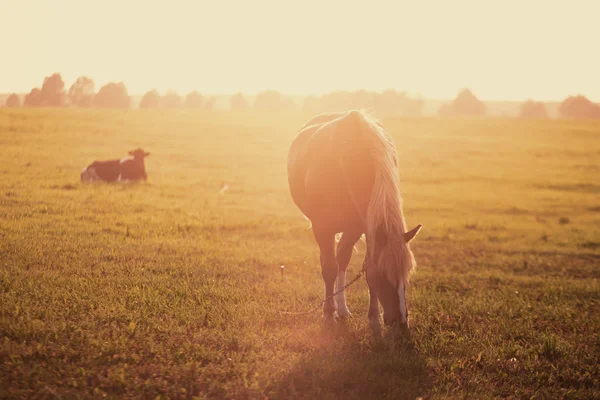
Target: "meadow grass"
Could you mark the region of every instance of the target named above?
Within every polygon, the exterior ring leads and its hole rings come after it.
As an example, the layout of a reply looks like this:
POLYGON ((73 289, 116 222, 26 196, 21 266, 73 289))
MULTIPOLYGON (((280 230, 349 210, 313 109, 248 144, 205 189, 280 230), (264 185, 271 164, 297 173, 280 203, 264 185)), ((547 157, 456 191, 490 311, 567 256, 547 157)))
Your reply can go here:
MULTIPOLYGON (((280 311, 303 311, 320 302, 323 292, 317 247, 304 219, 291 200, 287 187, 286 156, 290 141, 309 115, 181 111, 9 110, 0 110, 0 398, 168 397, 173 398, 307 398, 330 399, 379 398, 600 398, 600 123, 589 121, 524 120, 497 118, 449 119, 383 119, 398 146, 405 213, 409 226, 425 225, 412 247, 419 265, 407 293, 411 325, 408 335, 386 330, 382 337, 370 331, 367 318, 368 296, 364 280, 349 288, 347 298, 354 317, 333 331, 323 330, 320 311, 304 315, 284 315, 280 311), (152 154, 145 162, 149 178, 146 184, 80 184, 79 172, 95 159, 118 158, 139 145, 152 154), (219 189, 224 182, 230 188, 222 194, 219 189)), ((349 270, 350 279, 360 269, 365 245, 359 242, 349 270)))

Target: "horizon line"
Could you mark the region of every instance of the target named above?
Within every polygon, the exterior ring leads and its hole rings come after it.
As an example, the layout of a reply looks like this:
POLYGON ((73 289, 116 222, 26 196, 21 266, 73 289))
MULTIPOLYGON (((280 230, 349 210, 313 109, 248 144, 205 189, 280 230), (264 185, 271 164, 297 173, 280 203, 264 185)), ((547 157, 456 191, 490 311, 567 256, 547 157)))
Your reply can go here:
MULTIPOLYGON (((142 97, 151 90, 157 90, 161 96, 165 95, 169 92, 175 92, 178 96, 183 97, 192 92, 197 92, 206 97, 230 97, 240 93, 246 96, 256 96, 262 93, 274 91, 285 97, 307 97, 311 96, 320 97, 337 92, 352 93, 363 91, 375 93, 382 93, 389 90, 392 90, 399 94, 404 93, 410 98, 415 100, 434 101, 453 101, 458 93, 464 89, 469 89, 481 102, 498 102, 517 103, 531 101, 547 103, 560 103, 569 97, 581 95, 589 99, 589 97, 581 93, 574 93, 567 95, 562 99, 552 99, 550 100, 535 98, 531 96, 521 99, 503 99, 499 98, 493 99, 485 99, 480 97, 471 89, 465 87, 457 91, 457 94, 450 98, 424 96, 420 93, 412 93, 406 90, 399 90, 391 88, 382 90, 358 89, 354 90, 346 89, 339 89, 317 93, 302 93, 286 92, 275 89, 266 89, 259 91, 246 92, 242 91, 226 92, 214 93, 216 92, 203 92, 197 89, 193 89, 182 93, 173 89, 167 89, 161 92, 156 89, 149 89, 143 93, 135 92, 129 93, 129 97, 142 97)), ((0 96, 10 95, 14 93, 20 96, 26 96, 32 89, 36 88, 41 89, 41 84, 40 87, 35 87, 26 92, 6 91, 0 91, 0 96)), ((590 99, 591 102, 597 103, 599 102, 590 99)), ((67 88, 64 93, 68 93, 67 88)), ((114 81, 118 83, 123 81, 114 81)))

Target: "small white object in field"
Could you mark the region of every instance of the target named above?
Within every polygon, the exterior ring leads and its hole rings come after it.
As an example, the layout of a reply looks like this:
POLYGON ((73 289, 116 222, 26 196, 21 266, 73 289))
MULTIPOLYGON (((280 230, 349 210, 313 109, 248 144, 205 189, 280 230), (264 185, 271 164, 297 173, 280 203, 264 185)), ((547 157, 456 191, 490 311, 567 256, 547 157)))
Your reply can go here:
POLYGON ((283 278, 284 274, 284 265, 282 265, 280 267, 281 275, 283 278))
POLYGON ((226 191, 227 191, 229 187, 227 183, 223 183, 220 188, 219 193, 222 194, 226 191))

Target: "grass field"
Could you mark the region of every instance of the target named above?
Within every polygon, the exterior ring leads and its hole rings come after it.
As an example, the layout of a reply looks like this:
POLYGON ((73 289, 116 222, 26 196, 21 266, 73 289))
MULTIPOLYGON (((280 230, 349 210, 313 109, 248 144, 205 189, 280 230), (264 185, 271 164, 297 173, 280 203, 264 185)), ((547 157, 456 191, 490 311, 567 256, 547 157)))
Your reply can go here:
MULTIPOLYGON (((412 247, 419 265, 407 292, 411 325, 409 335, 374 335, 368 327, 366 283, 358 282, 346 295, 354 317, 333 332, 322 331, 320 312, 296 316, 281 314, 280 310, 303 311, 318 303, 323 293, 317 247, 303 217, 293 204, 287 189, 286 160, 287 146, 308 115, 69 110, 0 110, 0 398, 140 397, 377 399, 452 398, 600 398, 600 122, 502 119, 383 119, 386 129, 394 136, 399 150, 407 224, 425 226, 412 247), (93 160, 120 157, 139 145, 152 153, 146 161, 148 184, 79 184, 79 171, 93 160), (230 189, 222 194, 218 190, 225 181, 230 189)), ((360 269, 365 245, 359 244, 350 266, 349 279, 360 269)))

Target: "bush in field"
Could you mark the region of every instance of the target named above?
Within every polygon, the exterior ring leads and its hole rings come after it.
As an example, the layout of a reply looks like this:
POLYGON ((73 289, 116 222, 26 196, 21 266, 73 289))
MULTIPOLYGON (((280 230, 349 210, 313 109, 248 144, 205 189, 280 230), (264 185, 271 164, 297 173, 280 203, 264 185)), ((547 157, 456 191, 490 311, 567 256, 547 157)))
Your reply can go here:
POLYGON ((41 90, 38 88, 34 88, 25 97, 23 106, 26 107, 39 107, 41 104, 41 90))
POLYGON ((21 106, 19 97, 16 93, 12 93, 6 100, 5 105, 7 108, 17 108, 21 106))
POLYGON ((478 99, 469 89, 462 89, 455 99, 451 102, 442 106, 437 113, 440 115, 453 115, 476 116, 485 115, 487 110, 485 104, 478 99))
POLYGON ((144 94, 144 95, 141 100, 139 108, 145 108, 143 109, 150 108, 159 108, 160 106, 161 97, 157 90, 153 89, 144 94))
POLYGON ((529 118, 548 118, 548 114, 544 102, 537 102, 532 100, 528 100, 521 105, 519 115, 520 117, 529 118))
POLYGON ((126 88, 123 82, 116 83, 112 82, 103 86, 95 96, 94 99, 94 105, 99 108, 130 108, 131 101, 126 88))
POLYGON ((571 96, 564 100, 559 106, 558 111, 561 116, 567 118, 600 118, 600 107, 598 104, 594 103, 581 94, 576 96, 571 96))
POLYGON ((55 73, 45 78, 41 90, 41 105, 47 107, 63 107, 65 104, 66 96, 64 86, 65 86, 61 76, 59 73, 55 73))
POLYGON ((95 86, 94 81, 90 78, 83 76, 81 76, 72 84, 68 92, 68 98, 70 105, 78 107, 82 107, 86 108, 92 106, 95 90, 95 86))
POLYGON ((181 98, 175 91, 169 90, 162 98, 162 105, 164 108, 173 109, 180 108, 182 103, 181 98))
POLYGON ((185 108, 202 108, 204 105, 204 99, 202 95, 198 92, 197 91, 193 91, 188 94, 185 99, 185 108))
POLYGON ((250 104, 242 93, 237 93, 230 98, 230 110, 235 111, 244 111, 249 109, 250 108, 250 104))

